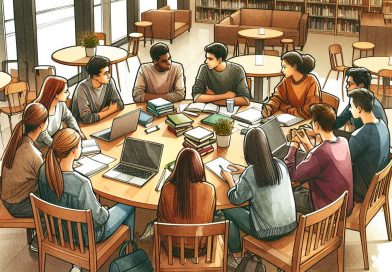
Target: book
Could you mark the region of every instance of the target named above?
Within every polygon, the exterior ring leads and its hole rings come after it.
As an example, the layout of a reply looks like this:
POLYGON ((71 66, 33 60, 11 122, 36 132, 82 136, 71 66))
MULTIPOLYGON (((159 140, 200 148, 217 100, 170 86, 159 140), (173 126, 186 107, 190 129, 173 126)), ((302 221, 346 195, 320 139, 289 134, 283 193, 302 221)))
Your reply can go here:
POLYGON ((86 155, 97 154, 101 152, 101 150, 98 144, 95 139, 90 139, 88 140, 82 140, 82 155, 86 155))
POLYGON ((99 172, 108 167, 108 164, 100 162, 88 157, 83 157, 76 161, 77 168, 75 166, 74 170, 84 175, 89 177, 99 172))
POLYGON ((168 130, 174 133, 178 137, 182 135, 187 131, 193 128, 192 126, 187 127, 183 128, 177 129, 174 128, 169 125, 168 128, 168 130))
POLYGON ((210 144, 209 145, 198 148, 195 148, 189 144, 185 141, 183 143, 183 147, 192 148, 193 148, 199 152, 200 153, 202 153, 209 150, 210 149, 214 147, 210 144))
POLYGON ((207 140, 202 142, 203 143, 198 143, 188 138, 184 137, 184 142, 185 142, 191 146, 192 147, 197 149, 198 148, 204 147, 205 146, 210 145, 216 142, 216 140, 215 138, 211 138, 207 140))
POLYGON ((212 131, 206 129, 199 126, 200 127, 197 127, 185 132, 184 135, 186 137, 191 139, 198 143, 202 143, 202 142, 211 138, 215 135, 214 134, 212 131))
MULTIPOLYGON (((229 171, 231 170, 227 168, 228 166, 228 165, 232 164, 231 162, 222 157, 219 157, 209 162, 205 163, 205 167, 215 174, 217 176, 223 180, 224 180, 220 173, 221 173, 221 166, 225 171, 229 171)), ((238 180, 240 175, 238 174, 234 175, 233 176, 233 180, 236 181, 238 180)))
POLYGON ((191 125, 194 121, 183 114, 181 113, 177 114, 171 114, 167 116, 167 118, 168 124, 172 125, 175 128, 186 127, 191 125))
POLYGON ((197 112, 214 113, 218 113, 223 115, 230 116, 236 113, 240 107, 238 106, 234 106, 234 111, 232 112, 228 112, 226 106, 219 106, 212 103, 190 103, 186 109, 185 110, 193 112, 197 112))
POLYGON ((153 116, 150 114, 142 110, 140 112, 138 123, 146 127, 153 121, 153 116))
POLYGON ((214 113, 205 118, 201 120, 201 123, 212 126, 216 124, 219 119, 225 119, 233 121, 233 119, 224 115, 218 114, 219 113, 214 113))
POLYGON ((277 120, 281 126, 291 126, 301 122, 305 120, 304 118, 297 116, 296 116, 289 114, 284 113, 284 114, 276 114, 277 120))
POLYGON ((231 116, 234 119, 248 124, 253 125, 260 122, 262 118, 261 111, 253 108, 249 108, 249 109, 242 111, 231 116))
POLYGON ((173 112, 174 112, 174 107, 169 108, 161 110, 158 111, 153 109, 148 106, 147 109, 147 111, 151 113, 155 116, 160 117, 160 116, 169 114, 173 112))
POLYGON ((168 108, 173 106, 173 103, 169 101, 162 98, 158 98, 150 100, 147 102, 147 106, 153 109, 159 111, 157 110, 168 108))

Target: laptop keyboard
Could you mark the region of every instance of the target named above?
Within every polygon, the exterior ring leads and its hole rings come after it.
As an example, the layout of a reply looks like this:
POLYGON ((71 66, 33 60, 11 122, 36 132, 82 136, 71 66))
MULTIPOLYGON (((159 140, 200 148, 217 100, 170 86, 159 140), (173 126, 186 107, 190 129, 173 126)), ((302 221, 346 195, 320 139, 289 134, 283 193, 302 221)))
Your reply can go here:
POLYGON ((109 131, 100 135, 101 138, 109 140, 110 139, 111 131, 109 131))
MULTIPOLYGON (((288 152, 289 148, 289 146, 288 145, 284 145, 279 149, 274 152, 273 156, 274 156, 282 160, 284 159, 288 152)), ((304 152, 300 150, 299 149, 296 153, 296 162, 298 163, 305 159, 305 158, 307 154, 304 152)))
POLYGON ((154 172, 150 172, 145 170, 140 169, 130 166, 120 164, 116 167, 113 169, 116 171, 133 176, 141 178, 148 178, 154 172))

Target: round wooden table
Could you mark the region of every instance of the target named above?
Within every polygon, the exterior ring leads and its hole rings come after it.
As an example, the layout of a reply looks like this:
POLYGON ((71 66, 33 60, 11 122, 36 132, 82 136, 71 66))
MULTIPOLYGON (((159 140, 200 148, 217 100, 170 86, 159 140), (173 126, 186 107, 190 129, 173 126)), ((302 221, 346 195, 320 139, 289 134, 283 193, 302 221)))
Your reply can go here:
POLYGON ((8 75, 10 74, 4 72, 0 72, 0 89, 4 87, 10 83, 12 78, 11 79, 11 75, 8 75))
MULTIPOLYGON (((80 72, 79 70, 81 66, 85 66, 91 58, 86 56, 85 48, 81 46, 73 46, 67 47, 56 51, 51 55, 52 60, 58 63, 70 66, 78 66, 78 76, 80 72)), ((118 82, 118 86, 120 86, 120 80, 118 66, 117 64, 127 59, 128 57, 128 52, 122 48, 117 47, 113 46, 97 46, 97 50, 96 55, 98 55, 106 57, 110 60, 111 64, 115 64, 116 66, 118 82)))
POLYGON ((384 69, 388 69, 392 70, 392 65, 389 65, 389 57, 364 57, 366 58, 361 58, 354 60, 353 65, 357 67, 363 67, 369 70, 373 75, 377 75, 379 70, 384 69))

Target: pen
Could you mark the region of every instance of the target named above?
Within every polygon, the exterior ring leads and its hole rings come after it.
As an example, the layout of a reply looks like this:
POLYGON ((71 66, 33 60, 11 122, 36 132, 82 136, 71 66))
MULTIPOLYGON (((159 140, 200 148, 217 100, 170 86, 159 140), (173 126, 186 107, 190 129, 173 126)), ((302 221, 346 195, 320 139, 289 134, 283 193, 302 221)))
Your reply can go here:
POLYGON ((224 166, 220 165, 219 166, 222 171, 227 171, 222 167, 224 166))

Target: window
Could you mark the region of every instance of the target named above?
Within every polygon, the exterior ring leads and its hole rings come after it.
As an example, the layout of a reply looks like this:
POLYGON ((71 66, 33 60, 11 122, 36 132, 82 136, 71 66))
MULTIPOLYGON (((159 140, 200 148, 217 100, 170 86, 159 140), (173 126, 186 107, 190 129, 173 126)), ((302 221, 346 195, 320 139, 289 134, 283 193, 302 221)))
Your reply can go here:
POLYGON ((6 56, 7 60, 16 60, 17 58, 17 50, 16 46, 15 27, 14 17, 13 6, 13 1, 11 0, 5 0, 4 3, 4 14, 5 26, 6 48, 6 56))
POLYGON ((94 0, 94 28, 95 32, 103 32, 102 23, 102 9, 101 0, 94 0))
MULTIPOLYGON (((140 0, 140 14, 144 12, 145 11, 152 9, 157 9, 157 0, 140 0)), ((140 17, 141 19, 141 16, 140 17)))
POLYGON ((177 9, 177 0, 167 0, 167 5, 171 6, 170 7, 170 9, 177 9))
MULTIPOLYGON (((127 37, 127 11, 126 0, 111 0, 111 25, 112 39, 112 43, 113 43, 123 38, 127 37)), ((148 2, 150 1, 145 1, 148 2)))

